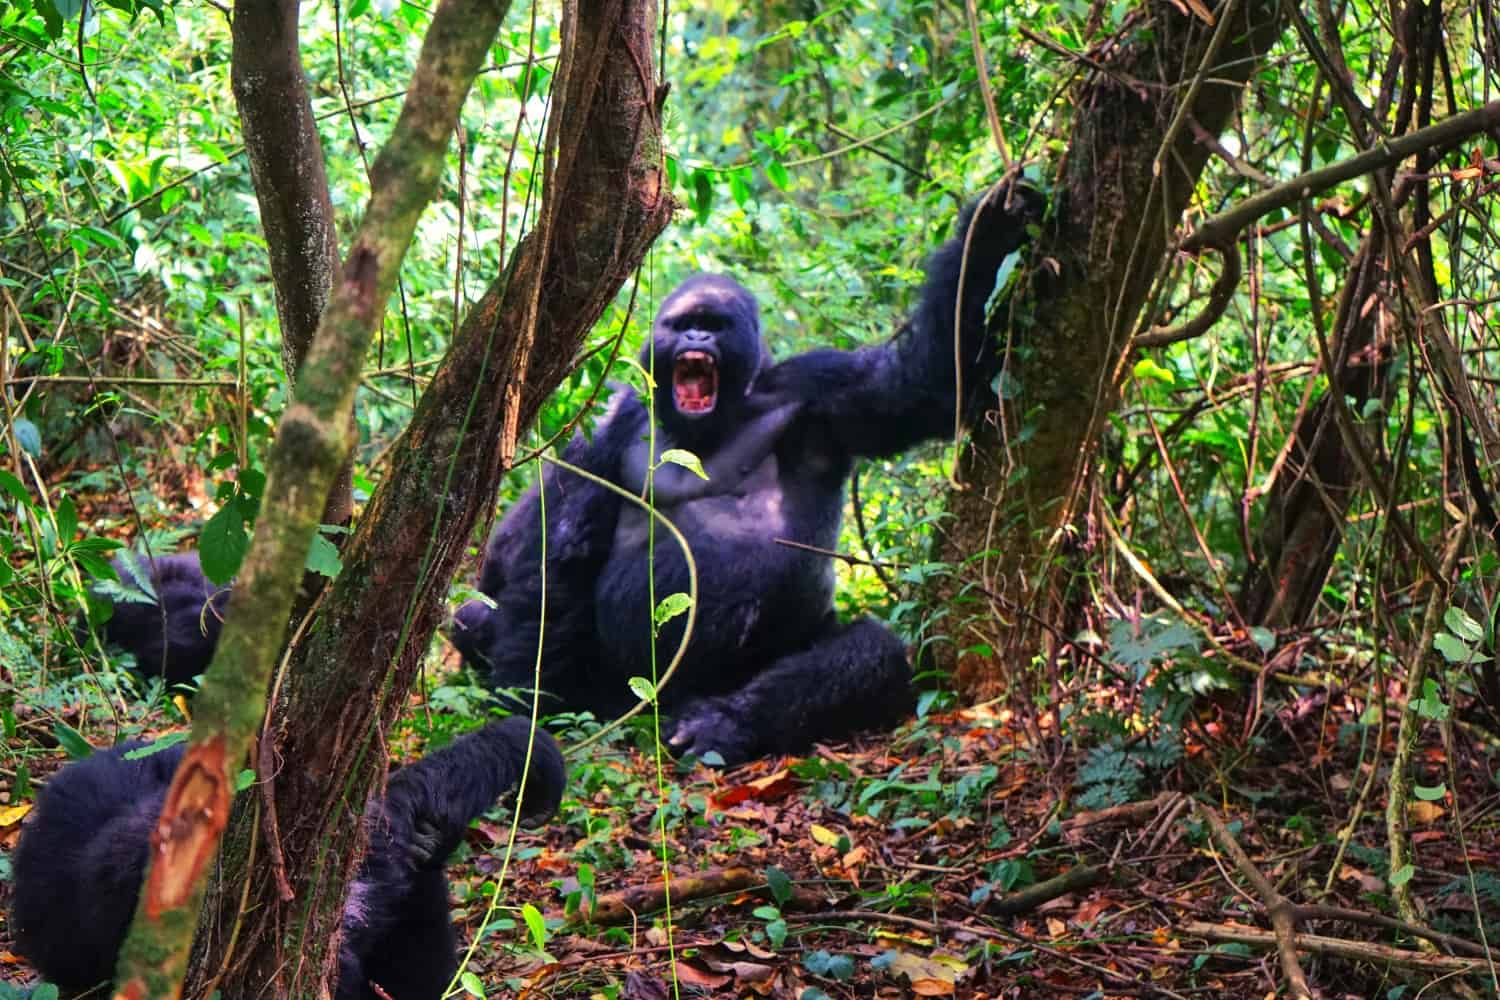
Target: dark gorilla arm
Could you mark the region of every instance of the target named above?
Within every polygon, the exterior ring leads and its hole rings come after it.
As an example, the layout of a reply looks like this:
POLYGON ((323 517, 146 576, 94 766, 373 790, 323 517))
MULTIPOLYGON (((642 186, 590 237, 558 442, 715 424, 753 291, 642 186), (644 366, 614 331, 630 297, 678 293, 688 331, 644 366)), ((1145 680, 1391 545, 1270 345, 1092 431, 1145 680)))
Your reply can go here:
POLYGON ((370 806, 366 818, 370 841, 367 855, 346 907, 340 956, 339 1000, 377 996, 366 985, 373 981, 388 995, 402 1000, 438 999, 457 969, 457 939, 448 917, 448 888, 443 868, 471 822, 489 810, 502 795, 520 783, 529 743, 532 762, 518 803, 523 819, 540 822, 555 813, 565 787, 565 763, 553 738, 539 729, 533 739, 529 719, 513 717, 486 725, 391 775, 384 800, 370 806))
POLYGON ((890 344, 853 351, 823 349, 806 352, 771 368, 757 384, 757 390, 804 401, 807 417, 824 420, 849 454, 877 457, 896 454, 922 441, 952 433, 955 412, 954 331, 961 272, 963 280, 959 357, 963 361, 964 419, 970 422, 993 397, 988 384, 997 372, 997 352, 986 336, 985 307, 1004 259, 1027 242, 1026 226, 1040 220, 1044 202, 1036 190, 1019 185, 996 192, 989 204, 973 202, 961 213, 954 236, 932 255, 917 308, 890 344), (965 270, 964 240, 972 218, 984 206, 975 222, 965 270))

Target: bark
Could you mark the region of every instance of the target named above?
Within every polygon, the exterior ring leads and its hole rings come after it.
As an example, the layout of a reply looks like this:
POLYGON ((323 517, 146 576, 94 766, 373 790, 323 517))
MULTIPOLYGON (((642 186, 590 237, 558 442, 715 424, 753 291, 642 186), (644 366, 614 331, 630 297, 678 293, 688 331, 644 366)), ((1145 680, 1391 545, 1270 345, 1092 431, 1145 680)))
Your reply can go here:
MULTIPOLYGON (((1305 623, 1315 607, 1342 540, 1344 521, 1359 485, 1359 469, 1335 422, 1334 401, 1326 392, 1297 420, 1287 460, 1282 463, 1268 493, 1259 534, 1259 549, 1238 601, 1246 623, 1276 628, 1294 627, 1305 623)), ((1361 246, 1350 266, 1335 318, 1336 338, 1331 346, 1340 368, 1331 384, 1348 399, 1350 408, 1358 412, 1367 400, 1386 397, 1389 367, 1385 343, 1377 342, 1377 329, 1386 309, 1372 300, 1387 274, 1380 254, 1385 241, 1378 229, 1361 246)))
MULTIPOLYGON (((273 445, 263 506, 217 650, 195 703, 193 732, 151 839, 151 856, 132 928, 121 951, 116 981, 120 996, 177 998, 205 888, 225 826, 236 777, 252 743, 265 706, 265 695, 306 558, 330 489, 352 446, 350 415, 365 356, 420 214, 435 191, 459 108, 500 23, 499 11, 490 0, 446 0, 437 10, 400 118, 374 167, 371 199, 339 281, 315 335, 273 445)), ((257 992, 272 979, 263 978, 252 989, 257 992)))
POLYGON ((570 369, 587 333, 670 218, 672 205, 664 184, 658 93, 653 74, 654 6, 647 0, 573 3, 564 8, 563 56, 554 83, 549 143, 553 153, 536 228, 522 240, 502 273, 467 317, 418 407, 391 468, 343 551, 344 568, 320 605, 315 625, 294 650, 272 711, 261 759, 273 762, 259 800, 277 816, 279 851, 262 842, 254 857, 281 857, 281 871, 262 863, 247 869, 252 839, 268 833, 243 800, 231 821, 221 876, 201 920, 192 981, 201 987, 224 963, 228 937, 238 934, 220 986, 226 998, 262 996, 269 983, 276 995, 311 996, 328 987, 335 971, 337 930, 346 889, 362 852, 362 806, 386 772, 383 735, 400 713, 442 613, 442 601, 477 521, 493 504, 503 470, 514 455, 517 430, 531 422, 542 402, 570 369), (283 874, 293 899, 277 890, 283 874))
MULTIPOLYGON (((268 251, 281 334, 283 364, 289 382, 293 382, 322 316, 338 264, 336 233, 321 144, 300 59, 297 0, 238 0, 233 8, 231 81, 268 251)), ((323 523, 344 524, 352 513, 352 464, 346 462, 324 510, 323 523)))
POLYGON ((938 559, 957 566, 978 555, 981 560, 938 589, 939 600, 982 592, 989 600, 979 616, 960 604, 947 626, 953 644, 936 646, 939 666, 954 670, 961 690, 978 698, 998 693, 1003 682, 997 664, 1024 665, 1042 648, 1045 626, 1061 623, 1066 580, 1059 545, 1079 512, 1098 430, 1118 399, 1118 375, 1151 286, 1210 153, 1176 114, 1182 109, 1210 134, 1217 135, 1230 123, 1246 81, 1283 30, 1281 7, 1270 0, 1252 0, 1223 9, 1223 33, 1183 13, 1168 0, 1140 6, 1141 23, 1125 42, 1096 54, 1111 73, 1091 72, 1071 97, 1077 113, 1054 199, 1055 215, 1030 257, 1058 267, 1017 309, 1030 317, 1011 337, 1009 369, 1016 395, 1006 402, 1006 420, 980 427, 959 459, 960 487, 947 497, 953 520, 937 544, 938 559), (978 642, 996 651, 998 658, 955 655, 978 642))

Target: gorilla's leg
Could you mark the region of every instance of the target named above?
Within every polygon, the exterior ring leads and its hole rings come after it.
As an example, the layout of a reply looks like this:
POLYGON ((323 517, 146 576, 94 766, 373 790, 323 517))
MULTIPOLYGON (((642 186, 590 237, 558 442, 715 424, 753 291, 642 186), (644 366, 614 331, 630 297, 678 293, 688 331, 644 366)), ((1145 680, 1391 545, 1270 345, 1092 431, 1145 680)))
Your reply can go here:
POLYGON ((801 751, 817 740, 841 738, 863 729, 888 728, 910 713, 913 703, 909 666, 903 644, 888 628, 872 619, 864 617, 846 626, 831 624, 809 648, 774 661, 742 688, 726 695, 700 699, 683 707, 670 740, 678 751, 701 754, 716 750, 729 765, 763 753, 801 751))

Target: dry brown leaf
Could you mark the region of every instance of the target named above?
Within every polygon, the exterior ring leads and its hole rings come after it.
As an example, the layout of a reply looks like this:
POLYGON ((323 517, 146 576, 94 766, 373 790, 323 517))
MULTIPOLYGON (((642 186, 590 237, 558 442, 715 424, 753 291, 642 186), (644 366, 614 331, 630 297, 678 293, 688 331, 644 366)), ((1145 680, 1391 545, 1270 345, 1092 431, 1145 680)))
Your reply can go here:
POLYGON ((783 768, 766 776, 728 789, 713 797, 712 804, 721 810, 749 800, 769 801, 782 798, 790 794, 797 786, 797 780, 788 769, 783 768))
POLYGON ((1408 803, 1408 817, 1417 824, 1428 825, 1436 822, 1445 815, 1445 811, 1438 803, 1418 800, 1408 803))

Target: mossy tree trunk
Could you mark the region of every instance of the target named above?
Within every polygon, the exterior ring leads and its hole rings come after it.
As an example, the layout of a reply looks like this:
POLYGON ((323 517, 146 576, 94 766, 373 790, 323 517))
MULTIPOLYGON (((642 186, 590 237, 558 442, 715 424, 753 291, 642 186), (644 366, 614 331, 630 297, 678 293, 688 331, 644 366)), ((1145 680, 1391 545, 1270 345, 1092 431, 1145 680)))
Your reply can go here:
POLYGON ((653 53, 655 11, 651 2, 624 1, 565 4, 562 55, 553 84, 547 173, 537 222, 455 335, 451 348, 419 404, 388 472, 343 550, 343 570, 315 610, 316 617, 278 677, 258 758, 261 782, 255 798, 242 798, 229 824, 219 877, 201 918, 189 989, 196 994, 213 980, 226 998, 274 995, 312 996, 329 987, 336 968, 336 936, 348 879, 356 870, 364 839, 360 819, 365 801, 386 773, 385 733, 401 711, 442 613, 442 601, 477 521, 492 507, 501 476, 514 454, 517 434, 569 370, 590 328, 630 276, 670 217, 671 201, 665 187, 653 53))
POLYGON ((1180 5, 1160 0, 1133 9, 1134 27, 1090 55, 1108 72, 1090 71, 1070 96, 1076 114, 1054 192, 1055 215, 1031 254, 1037 278, 1017 308, 1011 331, 1010 388, 1005 420, 979 427, 960 457, 960 489, 949 492, 948 509, 953 516, 937 545, 938 558, 958 568, 936 597, 956 602, 942 624, 951 642, 932 646, 940 666, 955 670, 960 689, 979 698, 1000 692, 1009 670, 1023 669, 1065 619, 1069 538, 1088 494, 1091 459, 1099 431, 1117 401, 1119 378, 1139 319, 1210 152, 1189 127, 1189 118, 1213 136, 1222 133, 1238 106, 1243 86, 1282 31, 1283 9, 1278 3, 1256 0, 1220 5, 1218 26, 1184 14, 1180 5), (955 655, 974 646, 988 651, 982 655, 955 655))

